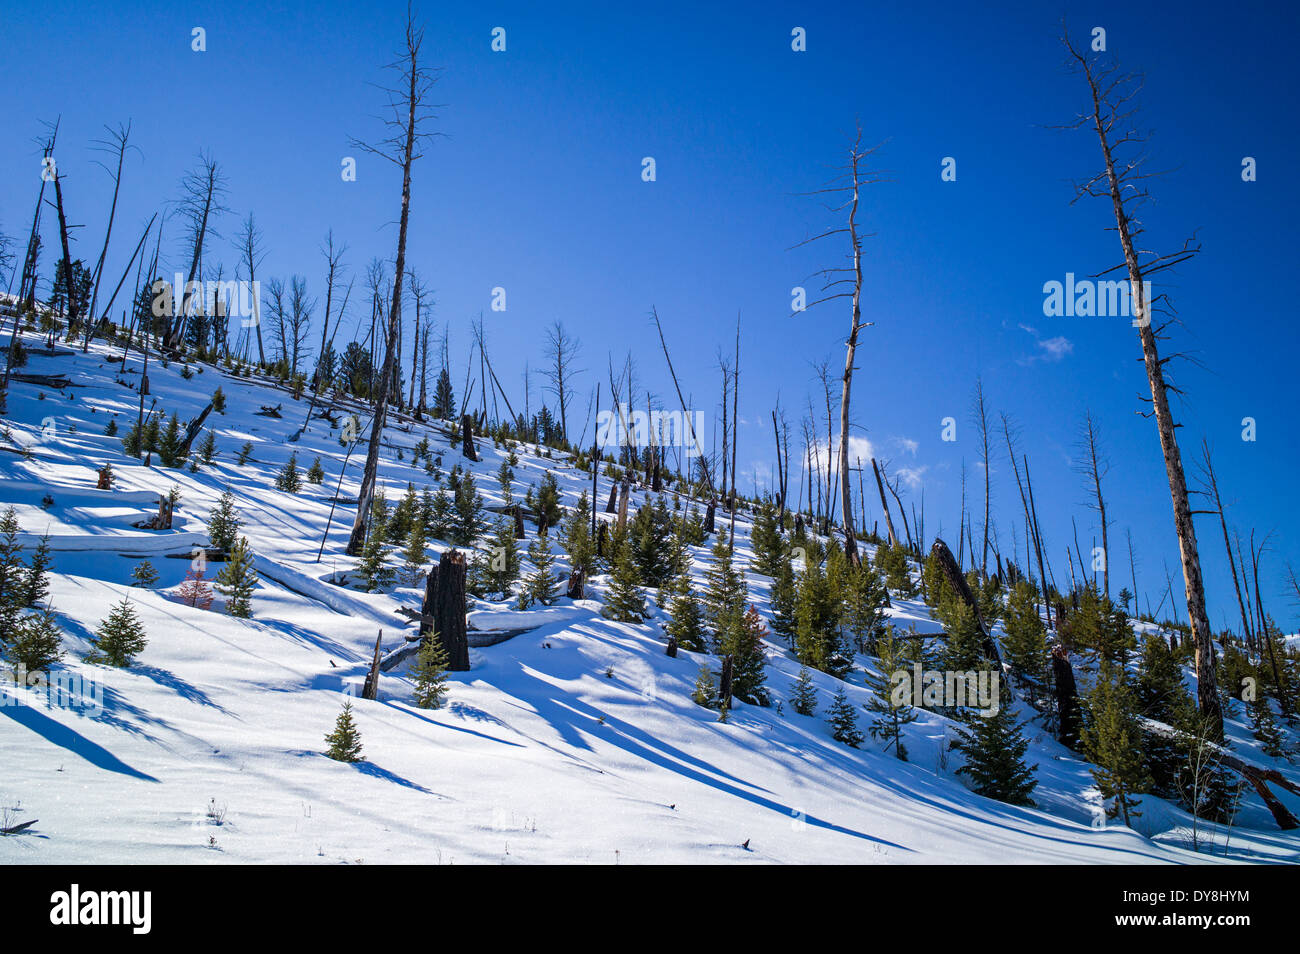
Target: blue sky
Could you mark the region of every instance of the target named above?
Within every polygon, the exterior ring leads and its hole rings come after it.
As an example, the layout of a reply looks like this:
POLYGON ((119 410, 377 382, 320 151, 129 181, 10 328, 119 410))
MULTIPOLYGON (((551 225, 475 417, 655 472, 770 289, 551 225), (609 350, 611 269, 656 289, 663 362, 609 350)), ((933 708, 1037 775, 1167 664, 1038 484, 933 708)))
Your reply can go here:
MULTIPOLYGON (((1067 73, 1057 35, 1064 14, 1078 37, 1104 26, 1110 52, 1148 77, 1142 99, 1153 167, 1170 168, 1144 218, 1152 246, 1171 247, 1196 230, 1205 251, 1164 281, 1185 323, 1165 349, 1192 351, 1206 366, 1175 365, 1185 463, 1210 439, 1235 528, 1275 533, 1263 568, 1266 608, 1294 632, 1298 608, 1284 581, 1284 561, 1300 559, 1292 476, 1300 460, 1291 390, 1296 337, 1286 276, 1294 272, 1297 132, 1288 119, 1298 90, 1291 47, 1300 19, 1291 5, 1030 3, 697 5, 423 4, 428 62, 441 67, 439 133, 414 171, 409 262, 437 292, 436 320, 451 325, 453 362, 464 362, 470 318, 483 311, 497 372, 519 392, 525 360, 540 365, 544 327, 558 318, 583 341, 578 415, 612 352, 616 363, 631 349, 643 382, 671 405, 671 388, 647 312, 657 306, 685 387, 710 414, 718 392, 716 350, 730 349, 736 313, 742 317, 742 470, 765 472, 773 460, 768 413, 778 393, 796 423, 813 388, 812 362, 842 365, 848 305, 836 302, 791 319, 790 290, 841 253, 833 247, 789 248, 837 222, 801 193, 820 186, 842 160, 856 120, 890 179, 864 194, 866 292, 854 418, 876 451, 925 489, 927 533, 955 534, 962 458, 976 487, 978 452, 967 411, 977 375, 994 407, 1018 421, 1058 582, 1074 515, 1085 551, 1096 531, 1070 460, 1085 409, 1100 418, 1108 457, 1114 590, 1128 577, 1124 530, 1134 533, 1140 590, 1159 603, 1166 563, 1181 588, 1167 487, 1153 423, 1138 416, 1146 386, 1136 334, 1126 319, 1044 317, 1042 283, 1095 273, 1121 260, 1106 202, 1071 204, 1071 181, 1097 169, 1097 144, 1084 133, 1054 131, 1085 103, 1082 81, 1067 73), (494 286, 507 288, 508 311, 488 310, 494 286), (1242 157, 1257 158, 1258 181, 1241 181, 1242 157), (939 440, 945 416, 958 419, 958 441, 939 440), (942 157, 957 159, 957 181, 940 181, 942 157), (491 30, 506 28, 507 52, 490 51, 491 30), (641 181, 642 157, 656 158, 657 181, 641 181), (790 50, 792 28, 806 28, 807 51, 790 50), (1242 441, 1242 417, 1257 419, 1257 441, 1242 441)), ((394 255, 399 172, 350 148, 349 137, 376 138, 383 72, 400 39, 405 4, 121 3, 38 6, 0 2, 7 142, 0 154, 0 229, 24 235, 39 177, 38 122, 63 116, 58 157, 79 257, 97 256, 110 193, 89 147, 105 124, 131 120, 141 153, 128 159, 107 275, 119 275, 149 214, 179 195, 179 179, 203 148, 226 170, 231 210, 208 257, 233 269, 237 219, 254 210, 270 251, 260 277, 306 275, 312 293, 323 293, 322 237, 332 227, 358 277, 371 257, 394 255), (341 181, 340 161, 357 155, 358 181, 341 181), (192 27, 206 29, 207 52, 190 50, 192 27)), ((1233 622, 1236 608, 1216 520, 1198 517, 1214 627, 1233 622)), ((993 459, 994 508, 1006 553, 1020 502, 1002 454, 993 459)))

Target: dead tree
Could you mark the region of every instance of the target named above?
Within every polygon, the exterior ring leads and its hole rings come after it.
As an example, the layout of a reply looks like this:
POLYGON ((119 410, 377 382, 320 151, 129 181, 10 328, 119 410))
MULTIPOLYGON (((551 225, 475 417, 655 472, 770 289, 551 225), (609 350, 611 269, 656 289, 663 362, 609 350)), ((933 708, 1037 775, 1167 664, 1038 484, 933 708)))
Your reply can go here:
MULTIPOLYGON (((989 547, 991 480, 989 429, 989 414, 981 377, 977 377, 974 394, 972 399, 971 416, 980 444, 984 476, 984 501, 983 541, 981 553, 980 575, 982 579, 987 579, 987 558, 989 547)), ((972 552, 972 564, 974 556, 972 552)))
POLYGON ((931 551, 936 558, 940 568, 952 592, 971 609, 982 636, 982 649, 985 656, 995 664, 999 673, 1003 671, 1001 659, 996 642, 982 616, 978 602, 972 592, 964 574, 960 570, 947 545, 942 539, 936 538, 931 551))
POLYGON ((652 306, 651 315, 656 327, 665 357, 679 400, 680 406, 700 464, 703 479, 706 486, 712 489, 712 481, 707 459, 703 452, 699 437, 695 432, 693 417, 688 408, 673 367, 660 320, 656 310, 652 306))
POLYGON ((258 364, 264 366, 266 362, 260 317, 260 297, 256 292, 256 271, 260 266, 265 257, 260 230, 256 228, 254 216, 251 211, 244 222, 240 233, 237 238, 236 247, 240 256, 242 265, 247 272, 250 286, 255 292, 251 295, 253 314, 249 317, 255 332, 258 352, 258 364))
POLYGON ((473 434, 473 416, 467 413, 462 415, 462 426, 461 430, 462 444, 462 455, 472 461, 479 461, 474 443, 473 434))
POLYGON ((1117 67, 1077 51, 1065 35, 1062 40, 1089 88, 1090 105, 1071 128, 1090 128, 1097 134, 1104 164, 1102 171, 1076 186, 1076 199, 1091 196, 1109 198, 1124 259, 1123 263, 1101 274, 1122 268, 1127 272, 1133 305, 1132 310, 1138 331, 1151 394, 1151 414, 1155 419, 1169 485, 1185 585, 1185 594, 1195 651, 1198 705, 1203 716, 1208 717, 1213 740, 1223 740, 1223 716, 1217 688, 1211 630, 1207 615, 1204 586, 1188 491, 1169 399, 1170 389, 1164 367, 1171 357, 1160 358, 1157 340, 1167 325, 1155 327, 1151 318, 1158 301, 1167 301, 1163 295, 1148 301, 1147 285, 1153 275, 1192 258, 1200 249, 1189 240, 1175 252, 1161 254, 1139 249, 1138 242, 1144 228, 1135 217, 1139 208, 1149 197, 1146 180, 1157 174, 1145 172, 1141 153, 1145 138, 1136 129, 1134 100, 1141 86, 1137 78, 1120 74, 1117 67), (1130 146, 1139 153, 1126 159, 1115 156, 1118 149, 1127 152, 1130 146))
POLYGON ((568 581, 566 593, 567 597, 574 600, 579 600, 584 599, 585 593, 585 575, 582 567, 576 567, 571 572, 568 581))
POLYGON ((1058 741, 1070 748, 1076 748, 1079 740, 1079 709, 1076 683, 1072 667, 1069 661, 1068 651, 1060 643, 1053 645, 1050 655, 1051 669, 1057 709, 1057 733, 1058 741))
POLYGON ((880 469, 875 458, 873 456, 872 463, 882 508, 885 515, 890 547, 897 547, 898 539, 895 532, 889 507, 885 494, 884 485, 881 476, 880 469))
POLYGON ((400 86, 386 89, 391 116, 384 119, 385 126, 392 131, 391 136, 373 145, 352 139, 354 146, 397 165, 402 169, 401 207, 391 303, 389 307, 386 354, 374 397, 376 412, 371 429, 355 519, 346 553, 357 555, 364 544, 377 474, 378 459, 399 345, 403 281, 406 271, 406 248, 409 222, 412 165, 421 155, 420 146, 431 134, 422 130, 432 116, 432 105, 428 99, 437 77, 421 62, 423 30, 416 25, 413 13, 408 9, 404 48, 390 68, 399 74, 400 86))
POLYGON ((179 313, 174 322, 172 315, 168 315, 165 324, 163 347, 172 352, 178 352, 183 345, 188 320, 195 308, 203 309, 204 305, 201 295, 196 306, 194 289, 205 245, 209 237, 218 235, 213 222, 228 209, 222 204, 227 191, 225 177, 218 163, 208 154, 200 152, 198 166, 185 175, 182 181, 182 198, 179 205, 179 210, 189 229, 190 261, 186 283, 182 290, 172 290, 179 303, 179 313))
POLYGON ((1106 596, 1110 596, 1109 575, 1110 553, 1108 543, 1108 522, 1101 484, 1109 469, 1109 462, 1100 448, 1100 432, 1095 417, 1088 411, 1083 422, 1078 443, 1083 456, 1082 460, 1076 464, 1076 468, 1085 478, 1091 497, 1088 506, 1098 513, 1101 528, 1104 592, 1106 596))
POLYGON ((119 192, 124 155, 128 148, 131 125, 129 121, 125 126, 120 126, 115 130, 106 126, 107 139, 98 141, 95 145, 98 150, 110 154, 116 153, 115 169, 110 169, 105 163, 97 162, 103 168, 110 173, 114 182, 113 196, 102 250, 94 271, 94 284, 83 344, 83 354, 88 350, 88 345, 93 331, 100 284, 114 221, 119 192))
MULTIPOLYGON (((880 174, 865 167, 878 146, 866 150, 862 146, 862 131, 859 125, 856 137, 849 149, 848 163, 840 178, 813 194, 839 196, 845 200, 834 212, 847 212, 847 226, 816 235, 809 242, 835 235, 848 235, 850 265, 825 269, 817 273, 826 280, 821 289, 822 297, 807 306, 846 297, 851 300, 851 321, 846 343, 846 355, 841 385, 838 460, 840 475, 841 514, 846 556, 852 565, 860 565, 852 509, 848 447, 851 412, 851 388, 859 331, 873 323, 862 321, 861 298, 863 279, 861 259, 861 237, 857 220, 861 187, 882 181, 880 174)), ((830 451, 828 434, 828 459, 830 451)))
POLYGON ((1229 561, 1234 589, 1243 625, 1243 638, 1249 644, 1252 640, 1252 632, 1248 621, 1235 559, 1233 555, 1226 520, 1225 510, 1222 502, 1208 442, 1202 440, 1202 472, 1205 488, 1202 492, 1214 501, 1214 511, 1219 517, 1227 555, 1229 561))
POLYGON ((362 692, 362 698, 368 700, 377 700, 378 684, 380 671, 381 651, 382 630, 379 630, 374 647, 372 662, 364 682, 362 692))
POLYGON ((451 671, 466 671, 470 669, 466 617, 466 559, 461 552, 453 549, 442 554, 438 564, 432 567, 427 577, 425 594, 421 610, 421 639, 438 638, 448 658, 447 669, 451 671))
POLYGON ((549 383, 547 389, 556 396, 559 404, 561 434, 567 441, 567 407, 574 393, 570 383, 571 379, 582 371, 571 367, 580 349, 580 341, 568 334, 558 319, 547 331, 547 358, 548 364, 544 374, 549 383))

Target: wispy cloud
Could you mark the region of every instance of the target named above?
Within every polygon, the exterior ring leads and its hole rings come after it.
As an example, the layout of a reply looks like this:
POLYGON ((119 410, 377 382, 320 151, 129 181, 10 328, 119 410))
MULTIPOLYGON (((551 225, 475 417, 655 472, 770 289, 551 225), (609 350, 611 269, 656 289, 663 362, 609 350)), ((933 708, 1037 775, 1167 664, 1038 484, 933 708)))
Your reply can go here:
POLYGON ((1038 351, 1017 360, 1023 366, 1031 365, 1039 361, 1054 363, 1058 362, 1073 351, 1073 343, 1067 338, 1059 335, 1048 338, 1041 337, 1035 327, 1023 323, 1018 326, 1033 337, 1038 351))

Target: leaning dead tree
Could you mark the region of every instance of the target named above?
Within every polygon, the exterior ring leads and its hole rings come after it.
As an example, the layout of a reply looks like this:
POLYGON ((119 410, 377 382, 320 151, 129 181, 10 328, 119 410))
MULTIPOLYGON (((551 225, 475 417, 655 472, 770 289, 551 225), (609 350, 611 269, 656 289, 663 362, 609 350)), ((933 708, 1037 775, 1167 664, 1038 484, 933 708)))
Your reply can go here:
POLYGON ((1141 151, 1146 137, 1136 129, 1136 97, 1142 85, 1139 77, 1121 73, 1116 65, 1103 61, 1100 54, 1087 55, 1078 51, 1064 33, 1062 40, 1074 62, 1075 71, 1086 80, 1091 104, 1069 127, 1090 129, 1097 135, 1103 159, 1103 170, 1077 185, 1075 200, 1087 196, 1110 199, 1124 261, 1100 274, 1104 275, 1122 269, 1127 273, 1134 315, 1151 393, 1151 414, 1155 419, 1169 485, 1185 586, 1185 596, 1195 650, 1198 704, 1202 715, 1208 718, 1213 739, 1223 739, 1223 716, 1217 690, 1211 630, 1207 615, 1204 586, 1186 480, 1168 394, 1176 389, 1166 381, 1164 366, 1172 356, 1160 357, 1158 339, 1169 322, 1157 327, 1151 319, 1158 301, 1170 310, 1164 295, 1148 301, 1148 285, 1153 275, 1192 258, 1200 249, 1190 238, 1176 251, 1161 254, 1138 246, 1144 228, 1135 215, 1150 196, 1146 181, 1161 173, 1146 172, 1141 151))
POLYGON ((97 150, 116 157, 114 167, 110 169, 109 164, 95 161, 111 174, 114 182, 113 195, 102 249, 94 271, 94 283, 83 343, 83 353, 87 352, 89 341, 96 326, 95 320, 100 285, 112 231, 120 188, 121 176, 125 153, 129 147, 129 141, 131 125, 129 121, 125 126, 120 126, 115 130, 110 127, 105 127, 107 138, 94 144, 97 150))
POLYGON ((1100 429, 1091 411, 1087 411, 1081 427, 1078 444, 1081 457, 1076 463, 1076 470, 1084 477, 1090 497, 1088 507, 1098 513, 1101 532, 1102 569, 1105 595, 1110 597, 1109 573, 1110 553, 1108 543, 1108 521, 1106 507, 1101 484, 1109 469, 1109 462, 1101 448, 1100 429))
POLYGON ((421 156, 420 145, 432 135, 423 128, 434 117, 429 97, 437 76, 421 60, 423 29, 416 26, 413 14, 408 8, 404 50, 390 66, 400 77, 400 86, 384 89, 388 96, 387 108, 392 112, 382 122, 393 134, 374 145, 352 139, 354 146, 397 165, 403 170, 399 228, 384 362, 374 396, 376 412, 371 429, 358 502, 358 507, 346 552, 357 555, 364 544, 376 479, 381 438, 393 384, 396 357, 399 347, 403 280, 406 273, 406 248, 409 220, 412 164, 421 156))
POLYGON ((822 297, 807 306, 847 297, 851 302, 851 323, 845 343, 846 353, 840 396, 838 464, 839 469, 842 525, 846 555, 852 565, 861 564, 854 528, 848 447, 850 421, 852 379, 859 332, 873 323, 862 321, 861 306, 862 275, 861 252, 861 235, 858 222, 860 191, 864 186, 883 181, 880 174, 867 168, 869 157, 880 147, 862 148, 862 133, 860 125, 849 151, 848 163, 836 180, 812 194, 833 196, 844 199, 838 207, 827 207, 834 214, 847 213, 847 225, 828 231, 799 244, 803 245, 836 235, 847 235, 849 239, 848 266, 824 269, 816 273, 826 280, 821 289, 822 297))

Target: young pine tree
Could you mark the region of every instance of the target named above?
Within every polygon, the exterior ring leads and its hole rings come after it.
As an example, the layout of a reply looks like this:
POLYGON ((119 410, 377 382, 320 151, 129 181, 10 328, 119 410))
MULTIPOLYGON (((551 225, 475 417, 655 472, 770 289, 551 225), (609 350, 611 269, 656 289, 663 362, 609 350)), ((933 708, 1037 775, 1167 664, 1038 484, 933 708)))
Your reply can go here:
POLYGON ((121 602, 115 605, 106 619, 101 622, 94 639, 95 652, 93 661, 102 661, 119 668, 128 667, 135 656, 142 652, 147 644, 147 636, 142 623, 128 599, 124 598, 121 602))
POLYGON ((815 713, 817 705, 817 692, 810 670, 805 666, 801 666, 790 701, 792 706, 798 714, 810 716, 815 713))
POLYGON ((7 639, 9 634, 16 629, 21 611, 24 606, 27 586, 27 574, 22 562, 22 547, 17 541, 19 525, 13 506, 9 506, 0 513, 0 639, 7 639))
POLYGON ((878 672, 867 672, 866 683, 873 694, 866 707, 873 716, 868 730, 873 739, 883 740, 883 750, 888 751, 892 745, 897 759, 907 761, 907 751, 903 738, 902 728, 917 719, 910 690, 896 684, 893 677, 896 672, 906 672, 910 661, 903 640, 898 638, 892 627, 888 627, 885 633, 877 639, 878 672))
POLYGON ((159 581, 159 575, 149 560, 146 559, 136 566, 131 572, 132 586, 143 587, 151 587, 159 581))
POLYGON ((63 657, 62 634, 51 612, 47 609, 36 614, 23 617, 17 628, 16 636, 8 650, 8 656, 13 663, 24 666, 28 672, 46 671, 63 657))
POLYGON ((296 451, 294 451, 275 479, 275 487, 282 491, 295 494, 301 490, 302 482, 302 475, 297 463, 296 451))
POLYGON ((735 697, 753 705, 768 706, 769 697, 765 684, 765 670, 766 654, 762 643, 768 631, 756 608, 751 605, 744 614, 732 616, 723 633, 719 648, 720 655, 731 655, 733 660, 732 679, 732 692, 735 697))
POLYGON ((672 596, 668 607, 669 619, 664 628, 669 637, 675 637, 680 647, 695 652, 705 651, 706 645, 706 636, 704 628, 703 610, 690 578, 689 572, 685 572, 675 582, 672 588, 672 596))
POLYGON ((363 583, 367 593, 385 589, 393 584, 395 577, 395 570, 386 563, 388 548, 385 541, 387 529, 388 513, 386 501, 382 493, 376 493, 373 500, 369 532, 356 570, 363 583))
POLYGON ((231 489, 226 489, 221 495, 216 506, 211 511, 208 518, 208 530, 210 542, 213 548, 227 552, 235 545, 241 524, 235 505, 235 497, 231 489))
POLYGON ((1108 799, 1107 817, 1122 817, 1125 824, 1131 826, 1139 796, 1152 783, 1144 761, 1141 732, 1136 715, 1136 704, 1124 670, 1106 661, 1102 664, 1096 684, 1086 701, 1086 723, 1082 732, 1083 749, 1086 757, 1094 766, 1091 771, 1104 799, 1108 799))
POLYGON ((46 599, 49 591, 49 583, 48 572, 51 561, 50 554, 49 538, 48 534, 43 537, 33 553, 24 581, 25 587, 23 595, 24 607, 35 607, 46 599))
POLYGON ((427 547, 426 532, 422 521, 418 518, 410 520, 403 553, 403 571, 408 585, 414 585, 418 580, 427 555, 427 547))
POLYGON ((952 745, 965 755, 965 763, 956 773, 970 778, 975 793, 1014 805, 1028 806, 1033 804, 1031 795, 1037 784, 1033 774, 1037 766, 1027 767, 1023 760, 1029 744, 1010 708, 1001 705, 991 716, 980 710, 959 722, 958 737, 952 745))
POLYGON ((719 704, 718 689, 714 679, 712 671, 706 659, 702 662, 692 694, 692 698, 695 703, 706 708, 717 708, 719 704))
POLYGON ((1023 578, 1017 583, 1008 596, 1004 620, 1005 633, 1001 647, 1004 658, 1017 682, 1026 688, 1031 697, 1038 698, 1045 694, 1048 676, 1048 654, 1046 640, 1046 628, 1039 614, 1036 588, 1023 578))
POLYGON ((525 609, 535 603, 547 606, 555 601, 557 593, 557 583, 554 571, 554 560, 548 535, 539 533, 529 546, 528 555, 535 567, 525 580, 525 586, 520 598, 520 607, 525 609))
POLYGON ((639 585, 639 579, 628 536, 624 534, 615 554, 608 595, 601 612, 605 618, 620 622, 642 623, 647 616, 645 601, 639 585))
POLYGON ((325 476, 321 459, 318 455, 307 472, 307 479, 310 484, 320 485, 323 483, 325 476))
POLYGON ((227 560, 216 578, 216 589, 226 598, 226 610, 229 615, 238 618, 251 618, 251 597, 259 579, 254 565, 252 553, 247 538, 241 536, 229 550, 227 560))
POLYGON ((352 715, 351 703, 346 701, 337 719, 334 730, 324 738, 329 745, 326 756, 337 761, 354 763, 362 760, 362 746, 359 733, 352 715))
POLYGON ((423 639, 417 657, 416 665, 411 668, 411 675, 414 682, 414 696, 417 706, 423 709, 440 709, 444 704, 449 690, 446 684, 447 676, 447 655, 441 641, 436 634, 431 633, 423 639))
POLYGON ((834 739, 855 748, 865 739, 858 727, 856 708, 848 701, 846 692, 842 686, 834 697, 829 714, 829 721, 834 739))

